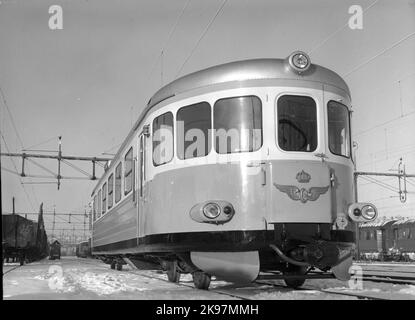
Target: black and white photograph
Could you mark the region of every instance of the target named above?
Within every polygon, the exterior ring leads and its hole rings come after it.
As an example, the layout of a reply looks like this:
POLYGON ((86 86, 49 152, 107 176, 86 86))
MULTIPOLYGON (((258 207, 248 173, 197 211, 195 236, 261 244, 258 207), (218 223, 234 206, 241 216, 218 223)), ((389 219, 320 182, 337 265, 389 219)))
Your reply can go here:
POLYGON ((18 0, 0 0, 0 133, 2 253, 2 300, 147 300, 151 317, 196 318, 261 317, 281 300, 358 300, 415 300, 415 0, 18 0))

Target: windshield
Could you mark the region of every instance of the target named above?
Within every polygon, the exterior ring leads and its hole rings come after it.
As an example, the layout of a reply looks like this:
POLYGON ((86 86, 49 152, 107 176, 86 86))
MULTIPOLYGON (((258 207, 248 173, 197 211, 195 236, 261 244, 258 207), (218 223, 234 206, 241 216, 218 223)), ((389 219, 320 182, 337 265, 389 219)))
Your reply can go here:
POLYGON ((332 153, 341 156, 350 157, 350 140, 349 117, 349 113, 348 108, 344 105, 335 101, 328 101, 328 122, 329 144, 329 148, 332 153))
POLYGON ((285 151, 294 151, 311 152, 315 150, 317 146, 317 128, 316 105, 315 101, 310 97, 304 96, 284 95, 278 99, 277 106, 278 130, 278 144, 281 149, 285 151))
POLYGON ((215 143, 216 151, 221 154, 243 152, 250 152, 258 150, 262 145, 262 107, 261 100, 255 96, 246 96, 242 97, 234 97, 217 100, 214 106, 214 117, 215 143))

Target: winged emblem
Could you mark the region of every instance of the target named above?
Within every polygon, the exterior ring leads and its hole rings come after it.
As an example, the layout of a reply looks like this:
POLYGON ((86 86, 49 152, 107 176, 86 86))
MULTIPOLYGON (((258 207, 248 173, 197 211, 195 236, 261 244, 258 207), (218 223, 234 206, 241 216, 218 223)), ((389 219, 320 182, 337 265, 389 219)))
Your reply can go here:
POLYGON ((308 201, 316 201, 320 196, 320 195, 324 194, 328 191, 329 187, 330 186, 322 187, 311 187, 310 189, 302 188, 301 189, 295 186, 289 185, 281 185, 274 183, 274 186, 280 191, 287 194, 292 200, 297 201, 302 201, 300 202, 305 203, 308 201))

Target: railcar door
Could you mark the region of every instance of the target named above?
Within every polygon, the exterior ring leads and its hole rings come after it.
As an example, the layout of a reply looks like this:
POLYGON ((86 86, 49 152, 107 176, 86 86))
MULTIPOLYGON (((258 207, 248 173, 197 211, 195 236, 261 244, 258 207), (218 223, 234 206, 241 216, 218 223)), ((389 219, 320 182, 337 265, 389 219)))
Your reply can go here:
POLYGON ((330 169, 326 161, 325 136, 325 117, 321 102, 323 101, 321 90, 314 90, 301 88, 301 92, 290 92, 277 94, 274 104, 274 120, 275 140, 270 157, 270 169, 271 181, 270 185, 271 207, 269 219, 269 223, 328 223, 332 221, 330 169))
POLYGON ((138 177, 137 176, 138 186, 138 206, 137 204, 138 211, 137 213, 138 217, 137 221, 138 225, 137 229, 138 231, 138 238, 143 237, 144 235, 144 221, 145 217, 144 213, 146 198, 145 182, 146 176, 146 140, 148 133, 148 126, 144 126, 143 130, 140 134, 139 138, 138 157, 138 167, 137 171, 138 177))

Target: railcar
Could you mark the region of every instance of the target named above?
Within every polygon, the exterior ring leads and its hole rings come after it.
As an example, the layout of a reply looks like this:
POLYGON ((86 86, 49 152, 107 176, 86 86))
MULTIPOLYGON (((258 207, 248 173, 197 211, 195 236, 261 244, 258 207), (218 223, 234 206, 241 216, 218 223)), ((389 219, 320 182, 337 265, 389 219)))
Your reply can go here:
POLYGON ((28 219, 17 214, 13 214, 11 215, 2 215, 2 235, 3 257, 8 263, 10 260, 17 261, 22 265, 26 262, 30 262, 42 259, 48 255, 47 235, 44 228, 43 219, 40 214, 37 222, 28 219))
POLYGON ((61 256, 61 244, 58 240, 54 240, 50 245, 50 249, 49 260, 53 260, 58 259, 60 260, 61 256))
POLYGON ((400 219, 386 219, 362 224, 359 228, 360 229, 359 242, 359 247, 361 254, 360 258, 368 260, 393 261, 411 261, 415 260, 415 219, 404 218, 400 219))
POLYGON ((355 242, 356 224, 377 218, 377 210, 373 204, 355 202, 354 195, 350 121, 351 99, 349 88, 343 79, 333 71, 312 63, 306 53, 297 51, 285 59, 257 59, 233 62, 208 68, 177 79, 162 88, 152 96, 92 193, 93 222, 92 253, 119 270, 127 259, 156 263, 166 270, 169 281, 178 281, 181 273, 191 273, 196 287, 204 290, 209 287, 211 276, 235 282, 249 282, 256 279, 260 271, 279 271, 288 286, 297 287, 303 284, 309 271, 315 269, 331 272, 339 279, 348 279, 355 242))
POLYGON ((77 257, 86 258, 91 257, 91 252, 90 241, 85 241, 80 243, 79 243, 76 248, 76 255, 77 257))

